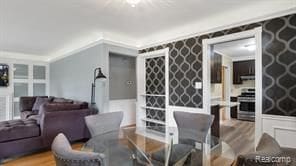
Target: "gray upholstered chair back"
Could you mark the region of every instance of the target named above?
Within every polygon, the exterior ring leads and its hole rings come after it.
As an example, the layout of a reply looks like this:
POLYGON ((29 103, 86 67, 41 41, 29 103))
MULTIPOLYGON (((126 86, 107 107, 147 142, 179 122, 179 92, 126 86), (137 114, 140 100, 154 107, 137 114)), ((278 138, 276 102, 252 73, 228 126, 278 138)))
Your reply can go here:
POLYGON ((94 115, 86 116, 85 118, 86 124, 89 130, 92 137, 93 137, 100 134, 107 133, 107 132, 119 130, 123 117, 123 112, 112 112, 110 113, 105 113, 94 115))
POLYGON ((65 136, 64 134, 60 133, 55 138, 52 144, 52 152, 55 158, 57 166, 99 166, 104 165, 104 156, 101 155, 97 153, 89 152, 84 152, 80 151, 72 150, 71 146, 68 140, 65 136))
POLYGON ((201 143, 205 141, 206 137, 211 126, 214 118, 214 116, 206 114, 194 113, 190 113, 177 111, 175 112, 174 113, 174 117, 178 127, 179 137, 179 142, 181 143, 188 144, 192 144, 196 141, 201 143))

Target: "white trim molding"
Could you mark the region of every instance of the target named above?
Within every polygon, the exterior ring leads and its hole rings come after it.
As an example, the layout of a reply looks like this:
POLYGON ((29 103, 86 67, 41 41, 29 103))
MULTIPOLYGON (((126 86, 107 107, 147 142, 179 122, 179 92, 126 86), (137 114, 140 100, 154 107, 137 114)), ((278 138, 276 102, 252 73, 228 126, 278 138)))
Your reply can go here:
POLYGON ((203 106, 206 112, 210 115, 211 105, 211 91, 210 70, 211 66, 210 63, 211 45, 224 42, 236 40, 253 37, 255 38, 256 47, 255 56, 256 57, 255 62, 256 71, 255 75, 256 99, 256 108, 255 112, 256 116, 255 125, 255 144, 256 146, 262 134, 262 78, 262 44, 261 40, 262 36, 262 27, 259 27, 252 30, 245 31, 214 38, 209 39, 205 39, 202 41, 203 45, 203 62, 202 66, 203 70, 203 106))
POLYGON ((3 51, 0 50, 0 58, 11 59, 16 60, 20 60, 37 61, 41 61, 46 62, 46 60, 47 56, 43 55, 26 54, 22 53, 11 52, 3 51))
POLYGON ((278 141, 281 146, 285 147, 296 148, 296 142, 294 141, 296 138, 296 117, 286 116, 273 115, 269 115, 263 114, 262 116, 263 132, 267 133, 272 136, 278 141))

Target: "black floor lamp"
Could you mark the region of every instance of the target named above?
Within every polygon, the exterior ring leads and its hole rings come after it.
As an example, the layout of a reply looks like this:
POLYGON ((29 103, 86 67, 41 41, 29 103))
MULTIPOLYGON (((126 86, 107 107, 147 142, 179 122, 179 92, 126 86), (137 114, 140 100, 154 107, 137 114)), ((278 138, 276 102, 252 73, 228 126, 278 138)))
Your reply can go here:
POLYGON ((91 104, 92 108, 96 109, 97 110, 99 109, 96 106, 95 98, 95 94, 96 80, 103 81, 107 80, 106 79, 106 76, 102 73, 101 68, 96 68, 94 71, 94 79, 92 84, 91 95, 91 104))

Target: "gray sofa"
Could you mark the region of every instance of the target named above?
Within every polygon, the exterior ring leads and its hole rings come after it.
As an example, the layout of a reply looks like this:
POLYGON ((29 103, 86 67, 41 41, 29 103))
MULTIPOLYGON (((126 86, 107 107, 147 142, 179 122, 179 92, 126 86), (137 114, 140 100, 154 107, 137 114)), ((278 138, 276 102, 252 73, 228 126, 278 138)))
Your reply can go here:
POLYGON ((0 122, 0 159, 1 159, 15 155, 23 154, 42 149, 49 148, 53 140, 58 133, 63 133, 68 137, 70 141, 75 141, 91 137, 85 123, 84 117, 93 114, 97 113, 93 110, 88 108, 88 103, 84 102, 75 101, 59 98, 49 97, 41 97, 48 99, 48 102, 43 104, 39 107, 39 110, 33 109, 35 103, 38 97, 20 97, 20 103, 21 119, 0 122))

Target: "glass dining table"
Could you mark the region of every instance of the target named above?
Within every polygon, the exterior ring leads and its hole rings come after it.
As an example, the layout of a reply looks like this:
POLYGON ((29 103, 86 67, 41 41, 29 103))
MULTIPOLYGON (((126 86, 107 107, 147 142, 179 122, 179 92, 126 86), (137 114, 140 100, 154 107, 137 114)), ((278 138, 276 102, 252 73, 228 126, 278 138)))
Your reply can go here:
MULTIPOLYGON (((171 132, 166 135, 155 131, 142 128, 132 127, 124 128, 117 131, 113 131, 98 135, 93 137, 84 144, 81 151, 88 151, 100 153, 103 157, 104 165, 109 166, 160 166, 183 165, 197 166, 200 165, 210 165, 211 160, 223 155, 223 152, 226 148, 228 154, 226 158, 233 160, 235 156, 231 148, 228 144, 216 137, 212 136, 207 136, 207 139, 203 141, 197 141, 189 142, 187 138, 185 142, 181 140, 185 138, 179 137, 177 132, 171 132)), ((192 131, 188 131, 188 135, 192 135, 192 131)), ((194 135, 200 135, 194 131, 194 135)))

